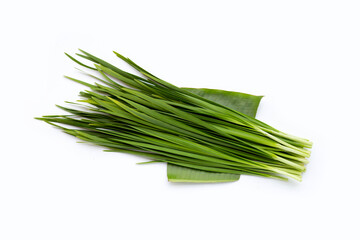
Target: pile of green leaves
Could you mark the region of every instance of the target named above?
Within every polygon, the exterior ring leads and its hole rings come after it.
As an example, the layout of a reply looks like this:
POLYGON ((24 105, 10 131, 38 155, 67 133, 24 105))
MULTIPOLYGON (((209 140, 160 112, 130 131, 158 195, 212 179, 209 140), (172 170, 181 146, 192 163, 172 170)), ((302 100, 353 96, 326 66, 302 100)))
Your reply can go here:
POLYGON ((84 141, 105 147, 110 151, 135 154, 150 159, 150 162, 165 162, 169 164, 168 175, 169 179, 175 181, 213 182, 220 181, 233 181, 238 179, 239 174, 255 175, 284 180, 291 178, 300 181, 310 154, 309 148, 313 145, 310 141, 284 133, 254 118, 261 97, 217 90, 180 88, 158 78, 142 68, 132 61, 115 52, 115 54, 139 72, 142 76, 135 75, 122 70, 80 49, 81 53, 77 55, 94 63, 91 67, 69 55, 68 57, 83 67, 93 70, 94 74, 86 73, 97 81, 91 84, 70 77, 66 78, 84 85, 90 89, 80 92, 80 107, 72 108, 57 106, 70 114, 44 116, 38 119, 47 122, 84 141))

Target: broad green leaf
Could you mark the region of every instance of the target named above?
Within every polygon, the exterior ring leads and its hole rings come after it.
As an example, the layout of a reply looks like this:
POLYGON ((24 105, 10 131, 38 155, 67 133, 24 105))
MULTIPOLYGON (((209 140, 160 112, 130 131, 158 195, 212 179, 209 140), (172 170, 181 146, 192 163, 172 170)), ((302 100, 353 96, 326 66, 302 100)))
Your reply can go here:
POLYGON ((251 117, 255 117, 260 101, 263 96, 258 96, 237 92, 221 90, 216 89, 196 88, 183 88, 190 92, 198 95, 207 99, 223 105, 225 106, 241 112, 251 117))
MULTIPOLYGON (((209 100, 216 102, 225 106, 241 112, 252 117, 256 116, 257 109, 260 102, 262 96, 256 96, 248 94, 236 92, 213 89, 193 88, 182 88, 194 94, 196 94, 209 100)), ((174 165, 172 164, 167 164, 167 172, 168 180, 172 182, 187 182, 200 183, 223 182, 230 182, 239 180, 240 176, 239 174, 220 173, 216 173, 198 170, 174 165)))

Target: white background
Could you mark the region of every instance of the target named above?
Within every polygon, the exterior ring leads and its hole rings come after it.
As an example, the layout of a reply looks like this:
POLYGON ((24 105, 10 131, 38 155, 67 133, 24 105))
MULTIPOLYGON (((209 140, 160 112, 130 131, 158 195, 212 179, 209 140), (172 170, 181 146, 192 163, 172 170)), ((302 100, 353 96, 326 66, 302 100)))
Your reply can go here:
POLYGON ((0 215, 0 239, 68 239, 157 239, 359 239, 359 170, 360 164, 359 143, 360 16, 360 1, 177 1, 35 1, 4 1, 0 7, 1 36, 0 40, 1 88, 0 215), (258 118, 284 131, 310 139, 314 142, 313 154, 302 182, 284 182, 256 177, 242 176, 239 182, 219 184, 175 184, 167 182, 165 165, 135 165, 143 159, 123 154, 101 152, 101 148, 77 143, 74 139, 32 117, 61 112, 53 104, 63 104, 64 100, 76 100, 78 92, 84 87, 64 79, 61 75, 79 76, 72 63, 62 52, 74 53, 78 47, 126 68, 110 51, 115 50, 131 58, 154 74, 178 86, 215 88, 264 95, 258 114, 258 118))

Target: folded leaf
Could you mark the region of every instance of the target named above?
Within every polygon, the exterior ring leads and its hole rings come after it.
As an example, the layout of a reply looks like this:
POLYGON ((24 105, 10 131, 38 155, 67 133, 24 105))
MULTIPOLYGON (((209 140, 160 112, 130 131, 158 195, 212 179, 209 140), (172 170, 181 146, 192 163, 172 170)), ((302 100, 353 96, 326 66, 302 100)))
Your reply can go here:
MULTIPOLYGON (((236 92, 213 89, 195 88, 183 88, 190 92, 228 107, 241 112, 250 116, 255 117, 262 96, 256 96, 248 94, 236 92)), ((239 180, 240 176, 239 174, 217 173, 204 171, 178 166, 171 164, 167 164, 167 176, 169 181, 174 182, 187 182, 200 183, 223 182, 230 182, 239 180)))

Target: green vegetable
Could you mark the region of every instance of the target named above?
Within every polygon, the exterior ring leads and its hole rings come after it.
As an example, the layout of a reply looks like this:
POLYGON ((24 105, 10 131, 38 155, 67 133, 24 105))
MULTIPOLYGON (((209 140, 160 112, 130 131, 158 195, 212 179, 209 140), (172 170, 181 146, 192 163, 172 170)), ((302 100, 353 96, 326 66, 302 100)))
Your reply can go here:
POLYGON ((98 83, 90 84, 74 78, 66 77, 86 86, 90 89, 80 93, 83 109, 59 107, 71 114, 65 115, 54 115, 38 118, 61 129, 65 132, 85 141, 105 147, 110 151, 130 153, 146 157, 153 162, 166 162, 181 167, 217 173, 254 175, 284 180, 291 178, 301 181, 301 176, 310 155, 309 149, 313 145, 310 141, 284 133, 250 116, 195 94, 186 89, 179 88, 154 76, 130 60, 115 52, 116 55, 141 73, 142 77, 126 72, 80 49, 81 53, 77 55, 94 63, 94 67, 89 66, 68 55, 75 62, 98 73, 101 77, 89 74, 98 83), (68 128, 62 125, 72 126, 76 128, 68 128))
MULTIPOLYGON (((263 96, 255 96, 247 94, 242 93, 211 89, 204 89, 182 88, 207 99, 221 104, 225 106, 241 112, 245 114, 250 116, 255 117, 258 106, 262 97, 263 96)), ((216 182, 225 182, 236 181, 240 178, 240 174, 216 173, 198 170, 177 166, 169 163, 167 166, 167 170, 168 180, 172 182, 216 182)))

